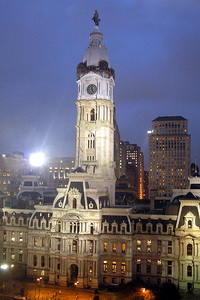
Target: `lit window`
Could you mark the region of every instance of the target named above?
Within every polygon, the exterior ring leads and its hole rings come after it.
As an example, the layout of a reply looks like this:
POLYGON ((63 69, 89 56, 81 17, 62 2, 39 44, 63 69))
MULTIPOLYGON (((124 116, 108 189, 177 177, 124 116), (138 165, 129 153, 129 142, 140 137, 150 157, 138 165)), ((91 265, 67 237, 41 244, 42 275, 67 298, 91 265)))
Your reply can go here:
POLYGON ((113 243, 112 251, 115 252, 117 251, 117 243, 113 243))
POLYGON ((112 262, 112 272, 115 273, 116 273, 116 270, 117 266, 116 262, 112 262))
POLYGON ((151 239, 147 240, 147 245, 150 246, 151 244, 151 239))
POLYGON ((141 259, 137 259, 136 270, 137 273, 141 273, 141 259))
POLYGON ((122 253, 125 253, 126 251, 126 244, 124 243, 122 243, 121 247, 122 253))
POLYGON ((192 228, 192 221, 190 219, 188 222, 188 228, 192 228))
POLYGON ((108 243, 106 242, 104 242, 103 245, 104 252, 107 252, 108 248, 108 243))
POLYGON ((15 240, 15 233, 13 232, 11 232, 11 241, 14 242, 15 240))
POLYGON ((107 261, 104 261, 103 264, 103 272, 105 272, 106 274, 108 267, 107 261))
POLYGON ((42 238, 42 247, 45 247, 46 245, 46 239, 44 238, 42 238))
POLYGON ((124 274, 126 270, 126 264, 127 263, 123 262, 121 264, 121 273, 124 274))

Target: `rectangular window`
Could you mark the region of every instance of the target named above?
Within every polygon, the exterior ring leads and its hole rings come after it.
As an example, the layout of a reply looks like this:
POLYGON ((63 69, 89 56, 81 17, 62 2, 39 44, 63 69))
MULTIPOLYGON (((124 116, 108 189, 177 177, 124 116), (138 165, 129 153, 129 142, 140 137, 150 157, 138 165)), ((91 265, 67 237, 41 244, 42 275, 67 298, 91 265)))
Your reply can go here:
POLYGON ((122 253, 125 253, 126 251, 126 244, 124 243, 122 243, 121 248, 122 253))
POLYGON ((112 262, 112 272, 115 273, 116 273, 116 266, 117 268, 116 262, 112 262))
POLYGON ((146 272, 147 274, 151 274, 151 259, 147 259, 146 262, 146 272))
POLYGON ((89 253, 93 253, 93 241, 91 239, 89 242, 89 253))
POLYGON ((151 251, 151 246, 147 246, 147 252, 150 253, 151 251))
POLYGON ((105 242, 103 244, 103 251, 106 252, 107 252, 108 248, 108 244, 109 243, 105 242))
POLYGON ((11 249, 11 260, 15 260, 15 256, 14 249, 11 249))
POLYGON ((167 264, 167 275, 172 275, 172 261, 168 261, 167 264))
POLYGON ((157 260, 157 274, 160 275, 162 274, 162 261, 161 260, 157 260))
POLYGON ((146 266, 146 272, 147 274, 151 274, 151 266, 152 265, 148 264, 146 266))
POLYGON ((115 252, 117 251, 117 243, 114 242, 113 244, 112 251, 115 252))
POLYGON ((6 248, 3 248, 3 260, 6 260, 6 248))
POLYGON ((151 239, 148 239, 147 242, 147 246, 151 246, 151 239))
POLYGON ((121 265, 121 274, 124 274, 126 270, 126 266, 125 262, 122 262, 121 265))
POLYGON ((161 246, 157 246, 157 253, 161 253, 162 251, 162 247, 161 246))
POLYGON ((45 247, 46 246, 46 242, 45 238, 42 238, 42 247, 45 247))
POLYGON ((104 261, 103 264, 103 272, 106 273, 107 273, 108 267, 107 261, 104 261))
POLYGON ((14 242, 15 242, 15 232, 13 232, 15 231, 11 232, 11 241, 14 242))
POLYGON ((141 259, 137 259, 136 270, 137 273, 141 273, 141 259))
POLYGON ((172 254, 172 241, 168 241, 168 254, 172 254))

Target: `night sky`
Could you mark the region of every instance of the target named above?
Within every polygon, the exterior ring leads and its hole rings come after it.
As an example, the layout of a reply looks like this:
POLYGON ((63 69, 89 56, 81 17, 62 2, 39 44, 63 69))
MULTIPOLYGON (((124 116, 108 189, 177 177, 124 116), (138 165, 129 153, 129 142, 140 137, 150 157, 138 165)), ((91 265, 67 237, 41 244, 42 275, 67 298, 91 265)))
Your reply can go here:
POLYGON ((76 66, 82 61, 85 50, 89 42, 89 35, 93 30, 93 23, 92 19, 95 9, 99 11, 100 23, 100 30, 104 36, 104 41, 110 62, 116 73, 114 96, 121 140, 139 145, 144 153, 146 166, 148 162, 148 146, 147 131, 151 129, 151 121, 159 116, 179 115, 188 119, 192 143, 192 160, 200 164, 200 7, 200 0, 194 0, 94 0, 0 0, 0 94, 1 106, 0 129, 0 153, 10 153, 14 151, 22 151, 28 157, 31 152, 42 151, 46 153, 47 157, 62 156, 74 156, 75 148, 76 99, 77 95, 76 76, 76 66))

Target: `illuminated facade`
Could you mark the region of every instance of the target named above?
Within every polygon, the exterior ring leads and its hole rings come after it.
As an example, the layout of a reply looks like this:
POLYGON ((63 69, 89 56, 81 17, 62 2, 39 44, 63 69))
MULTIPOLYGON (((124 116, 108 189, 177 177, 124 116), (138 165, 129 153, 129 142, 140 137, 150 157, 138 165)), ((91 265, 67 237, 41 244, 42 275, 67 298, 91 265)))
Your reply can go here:
POLYGON ((188 178, 190 171, 190 136, 188 133, 188 121, 184 118, 180 116, 168 116, 166 117, 159 117, 152 121, 152 130, 149 134, 149 175, 150 197, 153 195, 158 196, 171 196, 173 187, 179 189, 188 187, 188 178))
MULTIPOLYGON (((14 267, 9 272, 18 276, 25 275, 33 279, 41 276, 45 281, 65 286, 79 281, 79 287, 96 288, 100 285, 125 284, 134 279, 141 279, 146 282, 159 285, 163 282, 170 281, 184 290, 200 291, 200 199, 191 193, 183 196, 181 200, 175 199, 165 211, 140 212, 135 208, 124 206, 116 206, 113 197, 113 186, 115 182, 114 161, 114 134, 115 126, 112 90, 114 83, 114 72, 109 66, 105 53, 105 48, 101 45, 102 33, 101 35, 96 24, 91 35, 91 43, 86 52, 88 59, 78 66, 78 90, 77 111, 76 164, 74 169, 68 176, 67 186, 57 189, 58 194, 51 203, 46 203, 39 200, 35 206, 34 201, 23 208, 15 205, 1 205, 0 212, 0 262, 14 267), (100 58, 98 65, 88 65, 90 54, 100 58), (102 48, 104 59, 100 56, 102 48)), ((31 192, 39 191, 36 183, 36 178, 32 178, 31 192)))

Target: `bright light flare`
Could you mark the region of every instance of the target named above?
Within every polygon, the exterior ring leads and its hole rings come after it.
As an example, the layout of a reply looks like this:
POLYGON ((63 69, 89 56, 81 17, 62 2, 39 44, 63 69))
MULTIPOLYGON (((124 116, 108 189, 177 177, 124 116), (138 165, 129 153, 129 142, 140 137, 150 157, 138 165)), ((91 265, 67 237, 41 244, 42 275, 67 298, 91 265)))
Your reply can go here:
POLYGON ((9 266, 6 264, 2 264, 0 267, 1 269, 6 270, 7 270, 9 266))
POLYGON ((37 167, 42 166, 45 162, 45 157, 44 153, 40 152, 36 153, 34 153, 30 155, 30 159, 29 160, 31 165, 35 167, 37 167))

